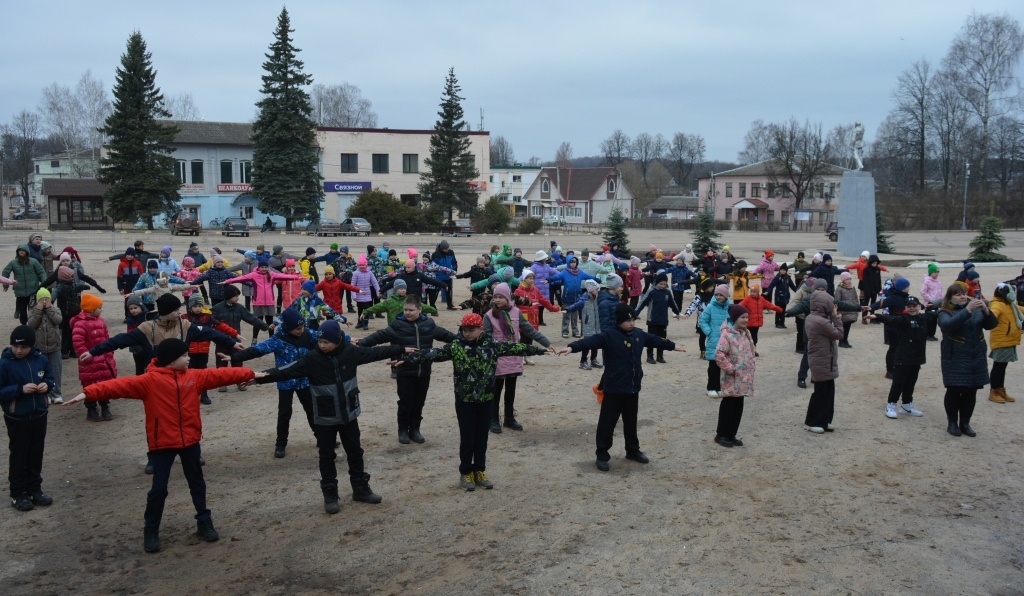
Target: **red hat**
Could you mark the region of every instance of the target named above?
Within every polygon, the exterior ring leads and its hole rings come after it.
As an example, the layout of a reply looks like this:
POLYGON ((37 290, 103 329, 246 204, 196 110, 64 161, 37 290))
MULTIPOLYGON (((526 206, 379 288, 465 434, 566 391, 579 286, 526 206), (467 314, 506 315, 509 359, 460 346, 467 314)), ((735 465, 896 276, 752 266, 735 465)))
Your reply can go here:
POLYGON ((473 313, 469 313, 464 316, 461 321, 460 326, 463 327, 483 327, 483 322, 482 318, 479 314, 473 313))
POLYGON ((610 251, 610 247, 608 245, 604 245, 602 248, 603 253, 604 252, 608 252, 610 251))
POLYGON ((770 250, 765 250, 764 252, 764 256, 767 258, 771 258, 775 254, 774 251, 770 250))

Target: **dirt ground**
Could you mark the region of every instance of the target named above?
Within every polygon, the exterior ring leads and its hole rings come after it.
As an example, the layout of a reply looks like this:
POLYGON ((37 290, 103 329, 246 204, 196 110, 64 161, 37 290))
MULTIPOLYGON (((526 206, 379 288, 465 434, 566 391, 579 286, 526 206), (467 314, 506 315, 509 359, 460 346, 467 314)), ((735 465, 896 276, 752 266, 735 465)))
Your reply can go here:
MULTIPOLYGON (((179 467, 173 471, 158 555, 142 551, 142 515, 151 477, 142 474, 146 446, 141 403, 125 400, 113 401, 113 422, 86 424, 83 407, 51 408, 43 484, 56 503, 27 513, 0 508, 1 591, 9 594, 89 592, 216 593, 497 593, 736 594, 765 593, 880 594, 1024 594, 1024 515, 1022 511, 1024 420, 1023 364, 1010 365, 1006 387, 1020 398, 1016 404, 996 405, 979 392, 974 439, 946 435, 937 343, 931 343, 915 399, 925 417, 886 419, 882 327, 856 325, 840 360, 834 433, 815 435, 801 429, 810 389, 797 388, 793 330, 762 329, 754 397, 747 400, 739 435, 747 445, 726 450, 712 442, 719 402, 704 396, 705 370, 691 320, 670 323, 669 337, 689 352, 666 354, 668 364, 646 365, 639 420, 641 445, 653 460, 646 466, 625 460, 619 428, 609 473, 596 472, 593 463, 598 406, 590 389, 601 372, 578 370, 578 357, 541 357, 520 381, 516 408, 525 431, 490 435, 488 465, 495 488, 467 493, 457 487, 458 441, 449 364, 436 365, 424 416, 425 445, 399 445, 395 432, 395 386, 384 364, 366 365, 359 373, 364 409, 359 421, 371 485, 385 500, 376 506, 349 501, 343 484, 342 513, 330 516, 323 512, 314 440, 301 414, 293 417, 287 458, 273 459, 277 390, 272 386, 212 394, 214 403, 203 408, 208 499, 221 540, 211 544, 198 541, 189 494, 179 467)), ((55 245, 73 244, 83 255, 87 270, 109 289, 105 317, 113 333, 123 331, 111 264, 101 258, 132 243, 133 234, 62 233, 55 245)), ((755 263, 765 247, 790 260, 797 250, 836 248, 819 234, 729 234, 724 237, 739 257, 755 263)), ((895 235, 897 250, 953 263, 967 254, 968 234, 935 232, 895 235)), ((295 255, 312 243, 323 252, 331 241, 289 234, 245 239, 199 238, 203 248, 282 244, 295 255)), ((547 247, 549 237, 453 239, 462 271, 496 239, 533 251, 547 247)), ((631 247, 642 252, 650 242, 678 248, 690 240, 686 233, 631 233, 631 247)), ((984 290, 1020 273, 1020 266, 980 267, 984 290)), ((171 241, 179 261, 191 239, 145 234, 149 251, 171 241)), ((432 248, 439 237, 388 237, 394 247, 432 248)), ((13 293, 5 293, 0 335, 5 341, 12 327, 13 293)), ((75 361, 64 361, 65 397, 79 391, 75 361)), ((1024 232, 1007 232, 1007 254, 1024 259, 1024 232)), ((598 237, 555 237, 566 248, 598 247, 598 237)), ((559 347, 566 345, 550 312, 541 330, 559 347)), ((2 232, 0 254, 12 255, 23 233, 2 232)), ((903 268, 916 294, 925 270, 903 268)), ((122 376, 134 370, 127 352, 116 356, 122 376)), ((454 330, 458 313, 442 311, 438 323, 454 330)), ((944 267, 940 280, 952 282, 956 267, 944 267)), ((258 370, 274 365, 269 357, 251 363, 258 370)), ((362 250, 366 240, 338 239, 362 250)), ((338 461, 344 484, 344 452, 338 461)), ((469 294, 460 283, 455 296, 469 294)))

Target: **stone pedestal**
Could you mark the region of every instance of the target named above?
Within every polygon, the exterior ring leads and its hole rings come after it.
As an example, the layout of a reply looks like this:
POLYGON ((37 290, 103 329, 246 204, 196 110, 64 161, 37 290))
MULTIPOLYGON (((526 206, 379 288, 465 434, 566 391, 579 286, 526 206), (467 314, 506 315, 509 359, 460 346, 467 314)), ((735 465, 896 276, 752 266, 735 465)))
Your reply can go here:
POLYGON ((839 235, 837 251, 848 257, 856 258, 865 250, 874 255, 877 250, 875 191, 873 177, 868 171, 847 171, 842 175, 838 216, 839 235))

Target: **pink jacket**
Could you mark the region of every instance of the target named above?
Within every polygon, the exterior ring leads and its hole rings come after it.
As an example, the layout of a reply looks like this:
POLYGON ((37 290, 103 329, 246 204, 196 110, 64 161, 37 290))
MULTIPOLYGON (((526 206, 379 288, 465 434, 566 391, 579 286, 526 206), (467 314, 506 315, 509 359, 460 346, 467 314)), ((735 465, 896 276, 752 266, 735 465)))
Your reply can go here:
POLYGON ((236 283, 248 280, 254 284, 252 305, 256 306, 276 306, 276 298, 273 291, 273 284, 279 280, 301 280, 301 275, 291 275, 280 273, 270 269, 267 274, 263 274, 256 270, 246 275, 234 277, 224 283, 236 283))
MULTIPOLYGON (((69 323, 72 330, 72 341, 76 353, 81 354, 110 338, 108 329, 102 317, 93 317, 83 311, 74 316, 69 323)), ((93 357, 85 362, 80 362, 78 368, 80 381, 83 388, 98 382, 118 378, 117 368, 113 351, 93 357)))
POLYGON ((721 370, 721 387, 720 394, 725 397, 734 397, 743 396, 754 397, 754 376, 756 365, 753 342, 748 330, 738 331, 726 320, 721 326, 719 338, 715 355, 715 360, 721 370))
MULTIPOLYGON (((492 338, 497 341, 519 342, 521 338, 520 324, 521 318, 521 311, 514 305, 500 315, 504 318, 507 315, 504 323, 500 322, 498 317, 494 313, 494 308, 489 309, 484 316, 490 322, 492 338), (504 332, 504 327, 508 327, 510 333, 504 332)), ((518 375, 523 373, 523 358, 519 356, 500 356, 498 360, 495 371, 495 376, 501 376, 518 375)))
POLYGON ((763 256, 761 264, 751 270, 751 273, 760 273, 763 277, 762 290, 768 287, 772 282, 781 265, 763 256))
MULTIPOLYGON (((183 267, 178 271, 176 275, 187 282, 190 282, 194 280, 202 274, 195 267, 187 268, 183 267)), ((182 292, 183 297, 188 298, 194 292, 198 291, 198 287, 194 287, 182 292)))
POLYGON ((932 303, 938 306, 942 301, 945 291, 940 281, 931 277, 930 275, 925 275, 922 284, 920 292, 923 301, 932 303))
POLYGON ((631 265, 628 270, 628 277, 630 285, 629 293, 631 297, 638 297, 642 294, 643 284, 643 273, 638 268, 631 265))
POLYGON ((358 287, 360 291, 355 297, 356 301, 361 303, 372 302, 372 295, 369 289, 373 288, 380 296, 380 288, 377 280, 373 273, 368 269, 364 271, 358 268, 352 273, 351 284, 358 287))

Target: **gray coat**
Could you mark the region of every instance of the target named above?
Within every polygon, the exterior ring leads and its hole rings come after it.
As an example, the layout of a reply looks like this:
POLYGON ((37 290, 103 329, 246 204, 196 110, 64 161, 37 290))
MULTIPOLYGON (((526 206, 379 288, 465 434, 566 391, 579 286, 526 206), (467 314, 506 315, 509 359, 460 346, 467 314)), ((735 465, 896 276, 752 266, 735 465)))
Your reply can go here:
POLYGON ((999 324, 995 316, 980 309, 970 312, 964 307, 958 307, 951 312, 940 308, 938 312, 938 324, 944 334, 940 346, 940 360, 944 387, 980 388, 989 383, 989 373, 986 358, 987 346, 983 331, 985 329, 991 330, 999 324))
POLYGON ((807 338, 807 356, 812 382, 817 382, 833 380, 839 377, 838 360, 838 350, 837 341, 843 338, 843 329, 841 317, 831 315, 834 304, 833 297, 825 292, 815 292, 811 297, 811 314, 807 315, 805 325, 805 331, 807 338))
POLYGON ((27 324, 36 331, 36 340, 35 347, 44 354, 48 354, 59 351, 62 346, 60 324, 62 320, 62 313, 55 304, 44 310, 33 307, 29 309, 28 314, 27 324))

